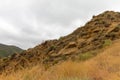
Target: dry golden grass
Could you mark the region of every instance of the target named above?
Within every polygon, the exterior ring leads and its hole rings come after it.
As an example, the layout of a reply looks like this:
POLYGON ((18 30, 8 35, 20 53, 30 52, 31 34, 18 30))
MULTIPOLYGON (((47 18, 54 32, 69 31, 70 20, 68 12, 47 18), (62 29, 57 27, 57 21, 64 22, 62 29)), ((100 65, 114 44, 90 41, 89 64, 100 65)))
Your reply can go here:
POLYGON ((54 66, 49 69, 50 70, 45 71, 43 67, 41 66, 37 66, 27 69, 20 71, 16 73, 12 73, 8 75, 7 76, 3 75, 0 76, 0 80, 120 80, 120 41, 118 41, 113 44, 113 45, 109 47, 103 52, 95 57, 84 62, 76 62, 68 61, 54 66))
POLYGON ((43 68, 39 66, 36 66, 34 67, 20 71, 16 73, 12 73, 8 75, 7 76, 3 74, 3 75, 0 76, 0 80, 39 80, 41 73, 43 73, 44 68, 43 70, 43 68))

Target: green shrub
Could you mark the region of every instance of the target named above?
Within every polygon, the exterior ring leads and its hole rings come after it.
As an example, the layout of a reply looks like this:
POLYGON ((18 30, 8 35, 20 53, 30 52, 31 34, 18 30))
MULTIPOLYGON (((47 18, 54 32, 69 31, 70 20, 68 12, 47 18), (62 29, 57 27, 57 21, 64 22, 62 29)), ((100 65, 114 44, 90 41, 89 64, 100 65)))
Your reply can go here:
POLYGON ((87 52, 79 55, 79 60, 82 60, 83 61, 88 59, 94 56, 95 55, 91 52, 87 52))
POLYGON ((56 46, 52 45, 49 49, 48 51, 51 51, 56 49, 56 46))
POLYGON ((113 42, 109 39, 108 39, 104 41, 103 47, 110 46, 112 43, 113 42))

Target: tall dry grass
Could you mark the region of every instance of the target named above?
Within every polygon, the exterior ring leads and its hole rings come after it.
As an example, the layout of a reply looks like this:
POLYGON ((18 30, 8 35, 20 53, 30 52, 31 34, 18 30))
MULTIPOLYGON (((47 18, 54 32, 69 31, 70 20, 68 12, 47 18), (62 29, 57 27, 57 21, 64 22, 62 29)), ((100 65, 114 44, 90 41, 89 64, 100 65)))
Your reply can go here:
POLYGON ((63 63, 58 64, 50 68, 46 71, 43 67, 39 65, 31 68, 20 71, 16 73, 12 73, 6 76, 7 75, 2 75, 0 76, 0 80, 120 80, 120 45, 120 41, 114 44, 106 49, 105 51, 93 58, 83 62, 77 62, 67 61, 63 63))

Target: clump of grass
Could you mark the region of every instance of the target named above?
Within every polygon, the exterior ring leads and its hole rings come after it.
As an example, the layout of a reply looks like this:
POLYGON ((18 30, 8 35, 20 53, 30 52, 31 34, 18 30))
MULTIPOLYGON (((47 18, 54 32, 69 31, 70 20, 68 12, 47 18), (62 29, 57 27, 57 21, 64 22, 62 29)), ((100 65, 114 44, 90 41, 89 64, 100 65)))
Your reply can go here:
POLYGON ((103 47, 110 46, 112 43, 113 42, 109 39, 108 39, 104 41, 103 47))
POLYGON ((83 61, 88 60, 88 59, 93 57, 95 55, 91 52, 87 52, 79 55, 79 60, 83 61))
POLYGON ((56 46, 52 45, 49 49, 48 51, 51 51, 56 49, 56 46))

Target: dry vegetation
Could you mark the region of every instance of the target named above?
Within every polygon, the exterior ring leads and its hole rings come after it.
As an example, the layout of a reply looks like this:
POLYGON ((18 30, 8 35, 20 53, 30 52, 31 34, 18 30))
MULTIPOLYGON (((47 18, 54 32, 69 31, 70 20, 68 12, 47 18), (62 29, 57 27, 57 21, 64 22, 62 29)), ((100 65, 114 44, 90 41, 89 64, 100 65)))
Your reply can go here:
POLYGON ((50 70, 46 70, 41 66, 37 66, 27 69, 20 71, 16 73, 12 73, 6 76, 7 75, 2 75, 0 76, 0 80, 120 80, 120 44, 119 46, 120 42, 119 40, 112 45, 107 48, 106 49, 105 51, 93 58, 85 61, 86 62, 75 62, 69 61, 62 63, 61 63, 50 68, 48 69, 50 70))

